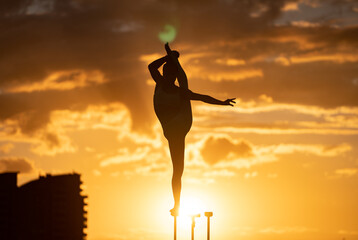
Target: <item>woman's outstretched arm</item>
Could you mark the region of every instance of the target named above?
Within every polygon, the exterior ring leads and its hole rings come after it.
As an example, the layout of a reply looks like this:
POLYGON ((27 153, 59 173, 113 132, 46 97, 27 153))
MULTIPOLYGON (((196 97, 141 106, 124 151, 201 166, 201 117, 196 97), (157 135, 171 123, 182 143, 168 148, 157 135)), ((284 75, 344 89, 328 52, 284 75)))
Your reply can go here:
POLYGON ((190 95, 190 100, 199 100, 206 103, 218 105, 227 105, 234 106, 233 104, 237 103, 233 100, 235 100, 235 98, 228 99, 224 101, 219 100, 207 95, 204 95, 196 93, 190 91, 189 97, 190 95))
POLYGON ((158 70, 166 61, 167 63, 168 57, 169 56, 165 56, 163 57, 158 59, 149 64, 148 67, 149 70, 153 79, 157 84, 162 82, 163 81, 163 77, 158 70))
POLYGON ((176 64, 178 71, 178 77, 177 77, 179 84, 180 87, 183 88, 188 89, 188 82, 186 74, 181 65, 178 59, 179 55, 180 54, 176 51, 172 51, 170 48, 168 43, 165 44, 165 49, 170 59, 176 64))

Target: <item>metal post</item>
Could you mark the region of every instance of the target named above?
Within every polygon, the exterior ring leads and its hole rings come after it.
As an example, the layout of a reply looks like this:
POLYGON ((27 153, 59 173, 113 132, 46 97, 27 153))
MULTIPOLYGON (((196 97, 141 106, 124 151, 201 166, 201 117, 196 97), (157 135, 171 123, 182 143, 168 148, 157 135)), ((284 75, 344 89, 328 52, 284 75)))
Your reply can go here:
POLYGON ((213 212, 205 212, 205 216, 207 217, 207 240, 210 240, 210 217, 214 216, 213 215, 213 212))
POLYGON ((174 240, 178 239, 177 238, 177 218, 178 214, 173 214, 173 213, 172 211, 171 216, 175 217, 174 218, 174 240))
POLYGON ((177 216, 174 216, 174 240, 178 239, 177 238, 177 216))
POLYGON ((196 217, 200 217, 200 214, 194 214, 196 215, 191 215, 192 220, 191 231, 191 240, 194 240, 194 233, 195 223, 195 219, 196 217))
POLYGON ((193 216, 192 218, 191 233, 191 240, 194 240, 194 233, 195 223, 195 219, 193 216))

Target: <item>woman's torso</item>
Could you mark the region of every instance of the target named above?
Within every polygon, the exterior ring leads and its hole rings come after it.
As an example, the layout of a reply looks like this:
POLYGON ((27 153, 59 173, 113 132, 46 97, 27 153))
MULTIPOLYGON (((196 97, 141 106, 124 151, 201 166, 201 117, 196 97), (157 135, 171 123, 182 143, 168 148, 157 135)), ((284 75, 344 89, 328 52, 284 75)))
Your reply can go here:
POLYGON ((163 128, 164 132, 174 130, 170 128, 175 128, 180 131, 189 131, 192 123, 192 114, 190 100, 187 92, 190 90, 185 89, 181 89, 177 86, 169 87, 165 88, 159 84, 157 84, 155 89, 154 98, 154 106, 155 112, 163 128))

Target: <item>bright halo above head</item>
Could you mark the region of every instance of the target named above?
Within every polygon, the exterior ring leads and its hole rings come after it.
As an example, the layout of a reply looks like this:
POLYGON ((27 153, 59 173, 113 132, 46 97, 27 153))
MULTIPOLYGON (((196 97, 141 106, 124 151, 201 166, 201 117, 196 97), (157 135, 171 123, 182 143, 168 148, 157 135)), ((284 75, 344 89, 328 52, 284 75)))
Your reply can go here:
POLYGON ((175 38, 177 34, 177 32, 174 26, 170 25, 171 24, 166 24, 161 32, 159 32, 158 36, 161 42, 165 43, 169 42, 168 43, 172 42, 175 38))

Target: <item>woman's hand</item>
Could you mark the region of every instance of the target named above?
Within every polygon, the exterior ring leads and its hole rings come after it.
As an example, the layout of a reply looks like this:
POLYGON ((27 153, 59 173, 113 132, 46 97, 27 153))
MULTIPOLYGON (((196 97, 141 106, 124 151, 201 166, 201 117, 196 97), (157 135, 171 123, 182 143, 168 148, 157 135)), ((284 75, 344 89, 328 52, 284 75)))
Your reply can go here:
POLYGON ((224 101, 223 100, 223 105, 227 105, 234 106, 233 104, 237 103, 234 101, 236 98, 231 98, 233 99, 228 99, 224 101))
POLYGON ((169 46, 169 43, 166 43, 165 45, 165 49, 167 53, 168 56, 174 61, 176 61, 179 57, 180 53, 179 55, 179 52, 174 50, 172 51, 169 46))
POLYGON ((165 43, 165 49, 168 55, 170 55, 171 51, 170 46, 169 48, 169 43, 167 43, 169 42, 165 43))

